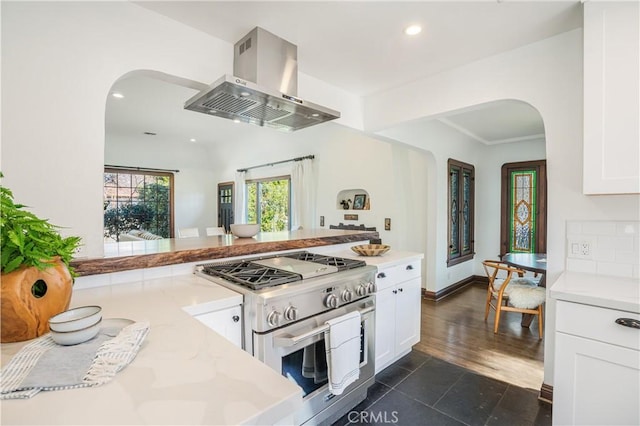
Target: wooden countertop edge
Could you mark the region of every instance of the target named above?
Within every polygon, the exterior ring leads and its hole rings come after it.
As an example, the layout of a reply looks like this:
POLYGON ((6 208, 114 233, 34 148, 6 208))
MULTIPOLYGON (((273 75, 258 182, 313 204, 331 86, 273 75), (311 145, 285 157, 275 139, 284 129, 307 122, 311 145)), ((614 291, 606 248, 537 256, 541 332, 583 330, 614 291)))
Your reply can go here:
POLYGON ((295 249, 300 249, 368 240, 379 237, 378 231, 370 232, 353 233, 344 235, 336 235, 276 241, 257 241, 252 244, 232 245, 169 251, 163 252, 122 256, 73 260, 71 264, 78 276, 85 276, 156 267, 185 263, 204 261, 216 259, 251 255, 295 249))

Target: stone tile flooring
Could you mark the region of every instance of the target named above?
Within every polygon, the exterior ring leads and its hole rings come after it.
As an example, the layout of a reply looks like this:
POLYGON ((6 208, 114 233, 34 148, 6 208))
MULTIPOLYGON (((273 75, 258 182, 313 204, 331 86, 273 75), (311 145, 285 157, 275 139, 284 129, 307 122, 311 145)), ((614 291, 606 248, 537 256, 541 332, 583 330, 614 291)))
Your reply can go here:
POLYGON ((378 374, 374 385, 369 389, 367 398, 360 404, 336 422, 333 426, 354 425, 405 425, 409 426, 428 425, 470 425, 541 426, 551 425, 551 405, 537 400, 538 391, 522 388, 487 377, 485 377, 413 349, 413 351, 378 374))

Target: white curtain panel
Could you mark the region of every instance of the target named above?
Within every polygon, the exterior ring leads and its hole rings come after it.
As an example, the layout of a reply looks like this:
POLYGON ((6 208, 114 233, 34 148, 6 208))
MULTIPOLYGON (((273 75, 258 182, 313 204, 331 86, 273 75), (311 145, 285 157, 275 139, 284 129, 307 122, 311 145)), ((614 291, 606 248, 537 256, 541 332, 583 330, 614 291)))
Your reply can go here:
POLYGON ((246 172, 236 172, 234 187, 235 189, 234 216, 234 223, 238 224, 242 224, 246 222, 246 187, 245 182, 246 176, 246 172))
POLYGON ((291 183, 292 201, 291 199, 292 210, 291 214, 292 220, 291 230, 301 229, 313 229, 314 225, 316 194, 316 180, 314 177, 313 160, 309 159, 294 162, 291 177, 291 183))

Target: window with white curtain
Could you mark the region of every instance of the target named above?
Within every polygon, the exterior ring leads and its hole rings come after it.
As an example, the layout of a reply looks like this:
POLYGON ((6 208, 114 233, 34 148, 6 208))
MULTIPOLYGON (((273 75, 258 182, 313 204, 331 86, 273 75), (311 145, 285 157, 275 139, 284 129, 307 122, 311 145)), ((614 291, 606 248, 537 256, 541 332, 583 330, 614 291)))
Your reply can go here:
POLYGON ((247 180, 245 181, 246 193, 246 223, 258 223, 262 232, 273 232, 289 230, 291 226, 291 180, 290 176, 281 176, 268 178, 247 180))

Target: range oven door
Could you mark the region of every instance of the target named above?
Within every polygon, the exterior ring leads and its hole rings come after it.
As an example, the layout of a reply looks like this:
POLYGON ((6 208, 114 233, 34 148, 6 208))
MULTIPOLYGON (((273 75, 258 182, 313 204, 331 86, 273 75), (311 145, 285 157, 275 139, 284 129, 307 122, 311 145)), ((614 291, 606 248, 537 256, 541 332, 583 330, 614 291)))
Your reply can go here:
POLYGON ((368 387, 373 384, 375 367, 374 341, 375 337, 374 316, 374 298, 363 299, 314 317, 309 318, 266 334, 253 333, 255 356, 288 379, 298 384, 303 390, 303 406, 296 416, 296 423, 301 424, 315 424, 330 423, 338 419, 365 398, 368 387), (359 379, 347 387, 340 396, 333 395, 328 388, 325 346, 325 332, 328 328, 324 322, 356 310, 361 312, 360 342, 360 372, 359 379))

